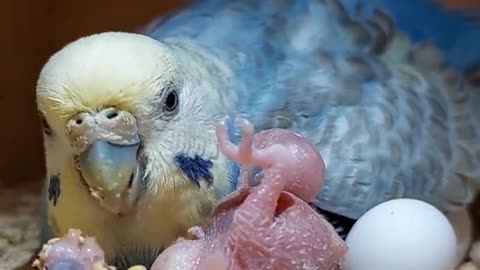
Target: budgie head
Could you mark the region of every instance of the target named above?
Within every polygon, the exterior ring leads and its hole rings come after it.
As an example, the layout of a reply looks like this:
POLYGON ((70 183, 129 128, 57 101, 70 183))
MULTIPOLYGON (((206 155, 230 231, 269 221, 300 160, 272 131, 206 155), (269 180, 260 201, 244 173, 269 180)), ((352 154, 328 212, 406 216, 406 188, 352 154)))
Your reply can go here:
MULTIPOLYGON (((212 184, 213 176, 221 178, 227 176, 227 169, 215 143, 214 125, 226 107, 218 90, 218 80, 205 78, 206 71, 198 67, 196 61, 200 56, 187 56, 176 52, 177 48, 163 44, 143 35, 120 33, 102 33, 80 39, 68 45, 52 56, 41 71, 37 87, 37 103, 44 127, 47 169, 50 175, 63 175, 62 180, 69 185, 77 185, 92 196, 103 207, 116 214, 124 214, 137 207, 143 201, 154 198, 172 199, 206 195, 213 200, 214 195, 228 190, 228 181, 212 184)), ((208 204, 208 200, 201 201, 208 204)))

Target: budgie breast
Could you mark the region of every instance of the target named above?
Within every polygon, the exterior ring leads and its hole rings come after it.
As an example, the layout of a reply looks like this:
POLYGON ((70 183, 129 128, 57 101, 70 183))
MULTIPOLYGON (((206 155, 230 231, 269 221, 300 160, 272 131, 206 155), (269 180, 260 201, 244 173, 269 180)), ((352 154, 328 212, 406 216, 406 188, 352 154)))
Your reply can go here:
MULTIPOLYGON (((475 192, 475 186, 480 180, 480 145, 477 139, 480 130, 479 110, 475 104, 480 104, 478 80, 467 77, 466 66, 473 68, 479 63, 472 60, 479 54, 462 55, 462 49, 446 39, 446 34, 422 31, 422 24, 415 30, 403 28, 406 19, 387 15, 392 12, 400 17, 401 8, 391 4, 381 12, 373 11, 373 1, 369 12, 359 12, 353 0, 338 1, 334 0, 322 1, 293 0, 239 1, 210 0, 197 2, 179 13, 159 19, 146 30, 147 34, 160 40, 193 41, 231 69, 234 75, 222 89, 233 105, 232 111, 246 116, 260 130, 274 127, 291 128, 314 142, 324 157, 326 166, 325 188, 318 194, 315 204, 322 209, 352 218, 357 218, 374 205, 392 198, 409 197, 425 200, 445 210, 464 206, 471 201, 475 192), (446 52, 444 61, 438 51, 422 42, 431 41, 446 52), (448 66, 462 69, 458 73, 448 66)), ((461 36, 478 42, 480 29, 461 36)), ((461 19, 446 16, 445 21, 461 19)), ((463 53, 472 51, 469 46, 463 53)))

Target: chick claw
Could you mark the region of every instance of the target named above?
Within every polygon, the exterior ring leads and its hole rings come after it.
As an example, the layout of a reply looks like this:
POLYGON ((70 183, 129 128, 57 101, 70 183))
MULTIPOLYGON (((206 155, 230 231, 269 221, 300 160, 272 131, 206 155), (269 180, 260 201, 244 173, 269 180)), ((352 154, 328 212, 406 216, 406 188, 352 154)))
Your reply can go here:
POLYGON ((233 144, 228 138, 228 126, 227 122, 228 118, 226 118, 217 125, 216 132, 218 140, 218 146, 224 155, 231 160, 242 164, 241 175, 239 180, 238 187, 250 187, 258 184, 254 177, 250 177, 254 169, 255 160, 252 154, 254 151, 254 126, 247 120, 242 118, 237 120, 238 125, 239 124, 242 131, 242 139, 238 146, 233 144))
POLYGON ((228 128, 227 121, 228 120, 224 119, 217 125, 216 132, 219 147, 227 158, 240 162, 242 164, 248 164, 252 163, 252 156, 251 156, 253 145, 254 129, 252 124, 248 121, 244 119, 240 119, 240 123, 241 127, 243 133, 242 140, 239 146, 234 145, 228 138, 228 128))

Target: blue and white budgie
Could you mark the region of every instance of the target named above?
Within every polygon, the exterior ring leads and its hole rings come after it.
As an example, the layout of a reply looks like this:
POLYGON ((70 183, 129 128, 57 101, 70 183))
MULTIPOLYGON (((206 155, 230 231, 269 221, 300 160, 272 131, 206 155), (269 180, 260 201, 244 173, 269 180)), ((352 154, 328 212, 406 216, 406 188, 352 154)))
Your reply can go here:
POLYGON ((464 207, 471 202, 480 179, 480 144, 476 137, 480 132, 480 89, 478 65, 480 61, 480 23, 463 14, 441 11, 430 1, 366 0, 363 10, 359 1, 313 0, 208 0, 196 2, 151 24, 143 34, 111 32, 92 35, 73 42, 52 56, 41 71, 37 87, 37 101, 44 128, 47 170, 46 199, 49 225, 44 227, 43 240, 66 233, 69 228, 77 228, 96 237, 110 262, 120 267, 137 264, 150 265, 161 251, 189 228, 202 222, 215 206, 216 201, 235 189, 239 168, 220 153, 216 143, 215 124, 226 115, 243 115, 260 130, 276 127, 292 129, 314 142, 324 157, 327 171, 325 186, 315 200, 316 207, 335 222, 354 220, 373 206, 391 198, 408 197, 427 201, 446 211, 464 207), (444 60, 439 52, 423 42, 430 42, 445 51, 444 60))

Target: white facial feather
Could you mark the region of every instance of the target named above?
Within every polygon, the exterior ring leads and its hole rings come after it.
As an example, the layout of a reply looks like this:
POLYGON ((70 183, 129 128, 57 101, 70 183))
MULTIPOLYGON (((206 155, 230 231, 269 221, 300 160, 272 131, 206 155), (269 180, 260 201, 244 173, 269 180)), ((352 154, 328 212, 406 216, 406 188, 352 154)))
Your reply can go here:
POLYGON ((169 49, 161 43, 147 37, 135 34, 111 32, 93 35, 78 40, 66 46, 51 57, 41 72, 37 87, 37 96, 39 107, 49 113, 48 109, 53 109, 63 117, 67 117, 81 109, 89 110, 93 107, 102 105, 110 102, 132 106, 132 99, 140 102, 152 96, 152 92, 160 90, 155 87, 175 78, 177 68, 169 49))
POLYGON ((220 154, 216 146, 214 129, 215 119, 232 104, 222 97, 222 78, 212 76, 222 73, 228 74, 225 68, 215 63, 213 56, 194 50, 189 50, 189 45, 176 40, 169 41, 168 45, 141 35, 124 33, 102 33, 80 39, 68 45, 51 57, 41 72, 37 87, 37 97, 38 109, 45 117, 52 130, 52 135, 45 137, 46 158, 49 174, 59 174, 63 184, 61 197, 57 206, 50 209, 60 233, 65 233, 69 227, 76 227, 96 236, 109 253, 114 251, 108 249, 120 245, 115 239, 121 234, 121 241, 145 241, 152 245, 162 245, 162 241, 171 241, 183 227, 187 228, 198 222, 209 205, 213 205, 214 193, 226 193, 228 188, 226 160, 220 154), (116 106, 133 114, 136 118, 148 162, 145 168, 150 178, 147 194, 143 197, 134 221, 120 223, 117 219, 105 214, 91 197, 75 171, 70 144, 65 136, 65 124, 74 115, 82 111, 91 112, 110 106, 116 106), (179 152, 188 155, 199 155, 214 162, 214 175, 217 180, 214 186, 208 187, 203 182, 200 189, 190 182, 175 164, 174 157, 179 152), (179 99, 178 114, 172 119, 161 119, 161 92, 169 82, 178 87, 179 99), (204 57, 211 57, 211 65, 207 65, 204 57), (91 221, 92 216, 97 217, 99 221, 91 221))

